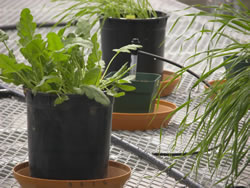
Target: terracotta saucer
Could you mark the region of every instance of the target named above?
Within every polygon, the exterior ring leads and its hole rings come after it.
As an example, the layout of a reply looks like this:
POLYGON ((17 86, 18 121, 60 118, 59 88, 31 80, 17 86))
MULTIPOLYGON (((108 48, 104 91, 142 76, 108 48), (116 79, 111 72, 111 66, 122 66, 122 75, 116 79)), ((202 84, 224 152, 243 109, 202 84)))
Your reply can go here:
MULTIPOLYGON (((218 84, 222 84, 226 82, 225 78, 224 80, 214 80, 208 81, 209 84, 213 86, 213 85, 218 84)), ((207 90, 208 86, 205 85, 204 86, 207 90)))
POLYGON ((156 105, 153 113, 113 113, 112 116, 112 130, 131 130, 129 131, 138 130, 145 130, 158 129, 162 127, 166 127, 170 121, 171 117, 167 120, 166 119, 167 116, 176 109, 176 105, 170 102, 163 100, 161 100, 160 99, 158 109, 156 105))
POLYGON ((22 163, 15 166, 13 170, 14 176, 17 180, 21 186, 23 188, 71 188, 69 187, 76 188, 122 188, 123 186, 129 178, 131 173, 131 171, 130 167, 120 163, 112 161, 109 161, 108 173, 108 177, 103 179, 87 180, 61 180, 43 179, 30 177, 29 172, 29 163, 27 162, 22 163))
MULTIPOLYGON (((224 80, 212 80, 207 82, 212 86, 214 86, 218 84, 218 85, 221 84, 225 83, 226 82, 225 78, 224 80)), ((216 94, 214 94, 209 98, 214 99, 215 98, 216 94)), ((208 86, 204 85, 204 86, 207 91, 208 87, 208 86)))
POLYGON ((171 80, 172 79, 174 78, 175 74, 174 72, 166 70, 164 70, 162 74, 162 80, 164 80, 160 82, 160 91, 159 89, 160 97, 162 97, 167 96, 171 94, 179 82, 181 78, 181 76, 177 77, 172 83, 167 86, 166 86, 171 80))

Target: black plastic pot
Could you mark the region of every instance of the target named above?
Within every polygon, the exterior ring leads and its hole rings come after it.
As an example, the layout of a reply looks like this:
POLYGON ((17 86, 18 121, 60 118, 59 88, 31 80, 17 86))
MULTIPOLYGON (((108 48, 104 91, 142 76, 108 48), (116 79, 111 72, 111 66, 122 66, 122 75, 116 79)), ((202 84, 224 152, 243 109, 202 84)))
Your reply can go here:
MULTIPOLYGON (((245 59, 247 60, 243 60, 238 63, 235 66, 233 62, 228 64, 224 66, 227 72, 227 78, 231 78, 235 75, 236 75, 242 71, 246 68, 250 66, 250 58, 249 60, 245 59)), ((224 61, 228 59, 231 56, 225 56, 224 59, 224 61)), ((238 56, 234 57, 234 58, 238 58, 236 57, 238 56)))
MULTIPOLYGON (((106 64, 108 63, 115 53, 111 50, 130 44, 133 38, 138 38, 143 46, 142 50, 148 52, 161 56, 164 56, 164 48, 165 32, 168 15, 162 12, 157 12, 158 16, 157 18, 141 19, 126 19, 110 18, 106 19, 102 28, 101 35, 102 57, 106 64)), ((137 71, 142 72, 156 73, 161 74, 163 70, 163 63, 159 60, 155 60, 151 57, 147 57, 139 54, 138 58, 137 71)), ((114 63, 110 66, 109 72, 113 71, 117 71, 123 64, 130 61, 130 54, 122 53, 116 58, 114 63)), ((102 24, 102 19, 100 21, 102 24)))
MULTIPOLYGON (((127 113, 145 113, 152 112, 154 109, 154 97, 155 97, 158 90, 159 85, 161 77, 161 75, 152 73, 136 73, 136 79, 132 81, 131 85, 137 88, 136 89, 136 90, 129 92, 125 92, 127 93, 123 96, 115 99, 115 101, 113 109, 114 112, 127 113)), ((114 74, 116 72, 112 72, 110 73, 109 73, 108 77, 114 74)))
POLYGON ((54 179, 78 180, 103 178, 107 175, 107 171, 111 132, 112 106, 112 102, 109 106, 104 106, 93 100, 88 99, 85 95, 69 95, 69 100, 59 105, 54 106, 55 95, 41 93, 37 93, 35 96, 28 90, 26 93, 28 122, 28 138, 29 160, 31 176, 39 178, 54 179))

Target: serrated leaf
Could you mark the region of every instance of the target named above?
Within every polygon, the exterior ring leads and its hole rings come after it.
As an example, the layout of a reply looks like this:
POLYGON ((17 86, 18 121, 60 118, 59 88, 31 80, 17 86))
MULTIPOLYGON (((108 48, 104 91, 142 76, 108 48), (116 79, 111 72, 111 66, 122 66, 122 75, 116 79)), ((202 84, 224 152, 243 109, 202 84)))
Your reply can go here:
POLYGON ((15 59, 9 57, 3 54, 0 54, 0 68, 1 72, 6 74, 9 73, 13 73, 20 72, 22 70, 27 69, 31 70, 32 69, 28 66, 22 63, 17 63, 15 59))
POLYGON ((26 9, 23 9, 20 16, 20 20, 17 24, 18 35, 20 38, 19 42, 22 46, 26 46, 33 38, 33 36, 35 32, 36 27, 36 23, 32 22, 33 21, 33 17, 30 13, 30 10, 28 8, 24 8, 26 9))
POLYGON ((65 46, 64 45, 61 40, 61 39, 56 33, 52 32, 51 32, 47 34, 48 50, 52 51, 56 51, 61 49, 65 46))
POLYGON ((1 79, 5 82, 7 83, 11 83, 18 86, 19 85, 24 85, 23 82, 23 81, 17 74, 13 73, 9 73, 5 74, 3 72, 2 76, 0 73, 0 79, 1 79))
POLYGON ((65 43, 65 47, 63 48, 68 49, 72 48, 76 46, 80 46, 86 48, 92 48, 93 46, 92 42, 88 40, 83 39, 80 37, 76 37, 74 38, 70 38, 66 39, 65 43))
MULTIPOLYGON (((26 45, 26 47, 20 49, 21 52, 24 57, 28 60, 34 59, 37 58, 37 57, 42 55, 45 49, 45 42, 41 39, 35 39, 31 41, 30 42, 30 43, 26 45)), ((31 64, 33 63, 31 62, 30 62, 31 64)))
POLYGON ((22 54, 28 61, 31 65, 33 71, 33 75, 37 77, 37 81, 38 80, 42 79, 44 72, 50 71, 49 68, 50 64, 48 63, 50 59, 49 56, 49 55, 45 47, 46 44, 45 43, 42 39, 34 39, 28 43, 25 47, 20 49, 20 51, 22 54))
POLYGON ((97 86, 91 85, 83 85, 79 88, 74 88, 77 93, 80 94, 85 94, 89 99, 93 99, 97 102, 102 104, 102 105, 106 106, 110 104, 110 102, 109 98, 105 95, 101 89, 96 87, 97 86))

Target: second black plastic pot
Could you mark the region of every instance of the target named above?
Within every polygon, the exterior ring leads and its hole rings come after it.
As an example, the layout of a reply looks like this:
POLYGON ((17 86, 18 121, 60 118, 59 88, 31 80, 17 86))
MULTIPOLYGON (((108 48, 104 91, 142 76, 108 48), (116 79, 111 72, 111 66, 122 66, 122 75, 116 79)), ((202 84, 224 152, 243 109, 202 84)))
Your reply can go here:
MULTIPOLYGON (((243 60, 239 62, 236 64, 234 64, 234 62, 228 64, 224 66, 227 72, 227 78, 231 78, 235 75, 236 75, 245 69, 250 66, 250 59, 247 60, 246 58, 245 60, 243 60)), ((229 58, 231 57, 229 56, 225 56, 224 59, 224 61, 228 59, 229 58)), ((236 58, 238 58, 238 56, 237 56, 232 59, 232 60, 236 58)))
MULTIPOLYGON (((133 38, 139 38, 140 42, 143 47, 142 50, 148 52, 161 56, 164 56, 164 48, 165 32, 168 16, 168 15, 162 12, 157 12, 158 18, 140 19, 128 19, 120 18, 122 19, 114 18, 110 18, 106 19, 103 26, 101 30, 101 39, 102 57, 106 64, 110 61, 114 54, 113 49, 117 49, 123 46, 130 44, 133 38)), ((163 63, 159 60, 154 60, 154 58, 144 56, 139 54, 138 56, 137 71, 142 72, 156 73, 161 74, 163 70, 163 63)), ((122 53, 116 58, 114 63, 110 65, 109 72, 118 71, 121 66, 128 61, 130 64, 130 54, 122 53)), ((100 21, 102 24, 102 19, 100 21)))
POLYGON ((31 176, 39 178, 54 179, 76 180, 95 179, 106 177, 108 164, 111 130, 112 106, 112 101, 109 106, 104 106, 93 100, 88 99, 85 95, 69 95, 69 100, 66 101, 59 105, 54 106, 54 101, 57 96, 43 93, 38 93, 34 95, 29 91, 26 92, 28 123, 28 140, 29 160, 31 176))
MULTIPOLYGON (((152 73, 136 73, 136 79, 131 81, 131 85, 135 87, 137 89, 136 90, 128 92, 123 96, 118 98, 115 98, 115 101, 113 109, 114 112, 127 113, 145 113, 152 112, 154 108, 154 96, 155 98, 158 90, 161 77, 161 75, 152 73)), ((110 73, 109 73, 108 77, 114 74, 116 72, 112 72, 110 73)))

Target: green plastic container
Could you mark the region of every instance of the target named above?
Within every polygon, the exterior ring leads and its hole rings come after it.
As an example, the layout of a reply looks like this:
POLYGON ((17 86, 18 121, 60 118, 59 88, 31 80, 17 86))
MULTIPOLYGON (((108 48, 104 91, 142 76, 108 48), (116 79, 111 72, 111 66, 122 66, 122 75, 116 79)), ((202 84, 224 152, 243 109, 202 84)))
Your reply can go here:
MULTIPOLYGON (((120 98, 115 98, 115 104, 114 102, 113 112, 128 113, 145 113, 152 112, 154 109, 154 97, 156 96, 160 82, 161 76, 160 74, 150 73, 145 73, 139 72, 137 73, 136 74, 136 79, 132 81, 132 85, 137 88, 136 89, 136 90, 128 92, 126 92, 125 96, 119 97, 120 98)), ((111 72, 107 77, 108 77, 112 76, 115 72, 111 72)))

